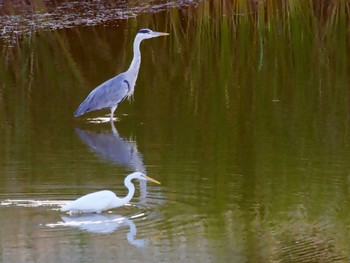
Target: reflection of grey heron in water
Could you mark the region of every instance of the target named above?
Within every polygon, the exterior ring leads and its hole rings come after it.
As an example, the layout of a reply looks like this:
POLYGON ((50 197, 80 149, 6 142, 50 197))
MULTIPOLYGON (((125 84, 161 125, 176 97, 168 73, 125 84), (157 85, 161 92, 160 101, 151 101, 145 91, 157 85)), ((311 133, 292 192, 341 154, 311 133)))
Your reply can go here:
POLYGON ((126 235, 129 243, 137 247, 143 247, 146 242, 146 239, 135 239, 136 234, 137 230, 135 223, 130 219, 119 215, 110 214, 84 214, 77 216, 63 216, 61 217, 65 224, 64 225, 75 227, 88 232, 93 233, 103 233, 107 234, 112 233, 121 227, 129 226, 130 231, 126 235))
POLYGON ((135 171, 145 173, 145 168, 142 159, 142 157, 137 148, 136 142, 131 140, 127 140, 120 136, 112 121, 111 126, 112 133, 102 132, 104 133, 95 133, 79 129, 76 129, 76 133, 82 141, 86 144, 95 152, 104 159, 109 161, 112 163, 123 166, 132 171, 135 171))
MULTIPOLYGON (((82 141, 86 144, 95 152, 102 158, 114 164, 122 166, 133 172, 135 171, 145 173, 146 175, 146 170, 143 163, 142 157, 139 151, 138 151, 136 142, 131 140, 127 140, 120 136, 112 121, 110 122, 111 126, 111 133, 105 132, 101 133, 97 133, 86 131, 80 129, 76 129, 76 133, 82 141)), ((141 201, 144 200, 147 194, 147 181, 140 181, 140 189, 141 201)))

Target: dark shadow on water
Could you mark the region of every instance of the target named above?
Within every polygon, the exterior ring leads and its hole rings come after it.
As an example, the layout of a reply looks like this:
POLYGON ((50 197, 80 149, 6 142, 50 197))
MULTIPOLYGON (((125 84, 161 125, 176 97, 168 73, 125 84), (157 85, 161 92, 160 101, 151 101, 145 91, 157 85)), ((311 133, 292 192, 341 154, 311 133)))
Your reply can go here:
POLYGON ((25 36, 30 36, 34 33, 42 30, 48 31, 60 29, 74 28, 78 26, 91 26, 117 24, 122 20, 135 17, 145 13, 158 13, 172 8, 190 6, 198 3, 194 0, 170 1, 165 0, 153 1, 138 1, 134 3, 134 1, 112 1, 102 0, 100 1, 64 1, 60 2, 54 1, 0 1, 0 41, 2 40, 9 45, 15 45, 20 37, 25 36))

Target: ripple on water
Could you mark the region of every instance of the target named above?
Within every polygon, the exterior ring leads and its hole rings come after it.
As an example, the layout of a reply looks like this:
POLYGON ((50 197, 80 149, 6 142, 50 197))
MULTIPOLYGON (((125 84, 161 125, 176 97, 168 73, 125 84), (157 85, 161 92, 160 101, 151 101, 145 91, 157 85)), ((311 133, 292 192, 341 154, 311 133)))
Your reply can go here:
POLYGON ((0 202, 0 206, 25 207, 50 207, 55 206, 53 207, 61 206, 67 203, 67 201, 49 200, 39 200, 21 199, 5 199, 7 200, 3 200, 0 202))
POLYGON ((322 221, 311 223, 304 220, 299 220, 294 222, 289 221, 284 224, 280 224, 273 230, 272 241, 275 242, 273 256, 278 262, 344 262, 345 257, 335 244, 334 236, 332 233, 326 234, 331 231, 324 229, 328 227, 322 221))
POLYGON ((112 233, 120 227, 123 226, 129 226, 130 228, 136 227, 133 224, 134 221, 156 220, 160 219, 159 212, 155 207, 154 204, 127 204, 121 207, 103 213, 97 214, 96 213, 86 214, 71 215, 67 213, 60 213, 60 207, 70 202, 69 201, 59 200, 42 200, 20 199, 8 199, 0 201, 0 206, 9 208, 13 207, 28 208, 43 208, 46 210, 59 212, 62 220, 55 222, 49 222, 41 225, 50 228, 61 228, 74 227, 87 232, 96 233, 112 233))
POLYGON ((124 233, 129 243, 137 247, 141 247, 147 243, 147 239, 139 239, 135 237, 149 237, 149 235, 159 235, 160 240, 169 236, 180 236, 190 229, 203 219, 205 216, 198 211, 195 204, 168 199, 165 201, 163 194, 156 190, 148 193, 147 197, 144 201, 140 200, 115 209, 98 214, 90 214, 72 215, 60 212, 60 207, 70 201, 64 200, 55 200, 15 199, 8 199, 0 201, 0 207, 8 208, 10 213, 16 213, 16 210, 11 210, 11 208, 21 208, 34 209, 27 213, 22 213, 22 216, 28 216, 28 221, 33 215, 33 210, 39 220, 32 226, 41 228, 47 236, 57 235, 70 236, 73 238, 80 232, 88 234, 111 234, 115 232, 124 233), (38 214, 42 215, 38 217, 38 214))

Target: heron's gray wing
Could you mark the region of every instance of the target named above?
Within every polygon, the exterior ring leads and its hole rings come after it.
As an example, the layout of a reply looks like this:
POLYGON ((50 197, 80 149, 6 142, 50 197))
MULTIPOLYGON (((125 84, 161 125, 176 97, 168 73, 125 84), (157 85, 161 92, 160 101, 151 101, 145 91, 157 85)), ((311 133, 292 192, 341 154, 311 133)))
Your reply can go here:
POLYGON ((95 88, 81 104, 75 112, 75 116, 79 116, 87 112, 106 108, 110 108, 116 106, 126 98, 130 88, 129 82, 125 79, 124 74, 120 74, 120 75, 108 80, 95 88))
POLYGON ((106 88, 104 89, 108 90, 106 92, 107 101, 112 105, 107 107, 109 107, 117 105, 123 101, 127 96, 129 92, 130 88, 130 86, 129 81, 125 78, 125 74, 121 74, 116 77, 111 79, 106 88))

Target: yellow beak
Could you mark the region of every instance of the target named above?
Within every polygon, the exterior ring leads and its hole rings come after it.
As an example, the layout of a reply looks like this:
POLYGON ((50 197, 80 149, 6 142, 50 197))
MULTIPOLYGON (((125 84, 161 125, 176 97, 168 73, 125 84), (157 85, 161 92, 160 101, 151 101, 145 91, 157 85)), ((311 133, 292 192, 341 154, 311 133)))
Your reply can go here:
POLYGON ((169 35, 169 33, 161 32, 156 32, 157 34, 157 36, 165 36, 169 35))
POLYGON ((157 184, 162 184, 160 182, 147 176, 143 176, 148 180, 151 181, 157 184))

